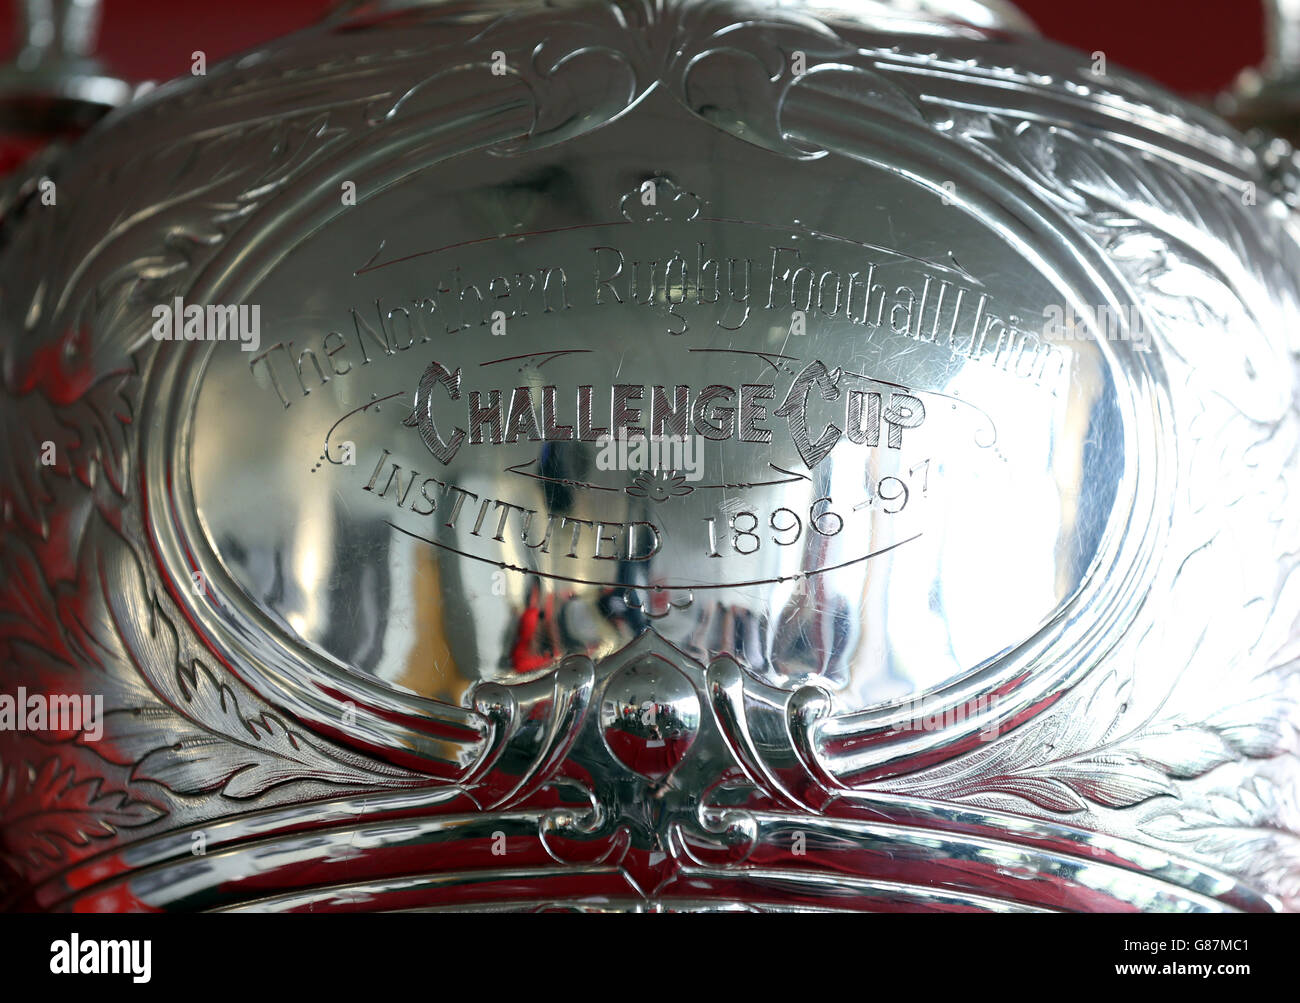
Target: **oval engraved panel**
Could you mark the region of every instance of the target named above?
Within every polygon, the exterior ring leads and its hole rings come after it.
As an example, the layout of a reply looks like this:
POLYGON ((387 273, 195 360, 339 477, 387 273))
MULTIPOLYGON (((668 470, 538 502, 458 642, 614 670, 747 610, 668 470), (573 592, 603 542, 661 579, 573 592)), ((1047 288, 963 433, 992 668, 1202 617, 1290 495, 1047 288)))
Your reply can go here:
POLYGON ((258 345, 210 345, 191 411, 187 470, 208 558, 253 610, 311 658, 393 689, 457 703, 472 681, 538 671, 568 653, 609 654, 649 628, 700 661, 729 652, 752 673, 783 686, 821 680, 852 710, 907 698, 959 680, 1029 640, 1078 593, 1127 518, 1133 492, 1125 455, 1125 418, 1107 345, 1047 337, 1045 323, 1075 296, 1030 240, 998 220, 996 207, 918 183, 902 171, 834 155, 802 162, 741 143, 701 121, 673 118, 673 144, 652 142, 655 103, 631 118, 555 149, 504 157, 469 154, 406 177, 276 254, 244 305, 258 307, 258 345))

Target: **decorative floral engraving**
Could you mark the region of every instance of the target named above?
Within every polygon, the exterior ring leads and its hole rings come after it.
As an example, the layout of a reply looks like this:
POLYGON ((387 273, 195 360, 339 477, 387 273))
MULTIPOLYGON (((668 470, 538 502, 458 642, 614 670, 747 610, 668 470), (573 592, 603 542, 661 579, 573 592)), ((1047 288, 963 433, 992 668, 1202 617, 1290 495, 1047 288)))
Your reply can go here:
POLYGON ((105 790, 104 777, 78 777, 76 767, 62 763, 55 754, 38 765, 18 759, 0 763, 0 811, 5 823, 0 833, 4 859, 21 874, 37 872, 65 859, 67 847, 85 847, 93 840, 103 840, 117 835, 120 830, 141 827, 166 814, 158 807, 122 791, 105 790))
POLYGON ((694 488, 686 483, 686 478, 682 475, 666 473, 660 474, 641 473, 624 489, 629 496, 648 498, 655 502, 664 502, 674 497, 687 495, 693 492, 694 488))
POLYGON ((1161 713, 1134 728, 1123 728, 1131 682, 1111 670, 1085 699, 1074 698, 1009 736, 945 765, 875 785, 871 789, 1003 806, 1006 794, 1059 814, 1085 811, 1089 803, 1114 808, 1130 807, 1162 796, 1179 796, 1173 781, 1195 778, 1225 764, 1248 758, 1266 758, 1295 751, 1300 733, 1287 717, 1292 705, 1267 678, 1258 696, 1233 703, 1201 719, 1183 714, 1161 713))
MULTIPOLYGON (((1069 238, 1100 252, 1151 322, 1166 370, 1180 438, 1158 444, 1178 501, 1176 536, 1166 541, 1160 582, 1142 616, 1162 623, 1107 651, 1089 678, 1008 735, 936 765, 899 764, 895 775, 850 792, 887 794, 1027 814, 1174 845, 1300 907, 1296 765, 1300 524, 1289 479, 1300 454, 1296 351, 1298 251, 1266 200, 1246 208, 1240 190, 1259 173, 1251 155, 1132 82, 985 64, 974 40, 870 48, 850 43, 818 20, 784 8, 738 21, 727 4, 597 4, 581 19, 564 10, 506 14, 465 36, 299 66, 250 63, 197 86, 158 95, 109 133, 93 164, 42 162, 66 188, 105 186, 139 171, 151 179, 148 204, 66 199, 35 226, 34 173, 0 201, 8 243, 3 250, 0 500, 6 531, 0 550, 0 654, 11 667, 49 679, 83 670, 102 676, 110 707, 107 740, 89 751, 131 771, 132 790, 111 790, 30 742, 0 766, 5 858, 26 876, 48 876, 64 861, 65 847, 111 842, 164 816, 134 786, 150 783, 203 804, 195 818, 217 818, 294 782, 365 792, 436 784, 432 777, 359 754, 309 732, 247 688, 209 650, 150 559, 136 469, 142 385, 157 360, 145 320, 150 304, 188 291, 215 257, 270 211, 303 212, 381 137, 400 153, 438 141, 448 74, 480 72, 491 49, 507 50, 517 95, 484 86, 482 101, 498 110, 482 142, 502 157, 564 140, 628 114, 653 89, 664 89, 716 127, 792 158, 827 154, 787 129, 792 95, 821 93, 968 147, 1043 201, 1069 238), (171 144, 140 144, 160 122, 202 113, 205 102, 224 110, 171 144), (580 68, 602 67, 578 105, 549 99, 580 68), (1239 533, 1266 559, 1229 578, 1239 533), (988 87, 990 107, 948 97, 961 82, 988 87), (1127 129, 1172 136, 1179 149, 1128 141, 1127 129), (313 109, 266 119, 262 100, 275 92, 279 106, 313 109), (307 99, 330 86, 350 95, 322 109, 307 99), (799 48, 811 71, 794 79, 785 58, 799 48), (1189 478, 1231 459, 1233 476, 1189 478), (57 447, 53 466, 34 461, 46 439, 57 447), (1224 585, 1209 604, 1197 596, 1208 579, 1224 585)), ((845 791, 816 731, 833 709, 825 694, 771 692, 722 661, 703 671, 647 630, 641 643, 689 676, 712 713, 700 772, 650 796, 621 776, 595 791, 576 764, 604 761, 583 738, 594 691, 614 665, 573 664, 517 687, 480 687, 475 709, 491 727, 462 779, 488 812, 546 802, 539 838, 555 861, 569 860, 583 841, 600 842, 598 857, 623 864, 644 897, 682 868, 741 867, 759 844, 826 821, 825 807, 845 791), (559 787, 585 791, 582 809, 552 806, 559 787)), ((865 811, 847 810, 833 839, 862 838, 865 811)), ((673 214, 701 211, 694 195, 664 191, 673 214)), ((642 495, 660 501, 681 489, 642 483, 642 495)))
POLYGON ((1141 824, 1142 830, 1155 839, 1184 845, 1206 859, 1218 861, 1228 870, 1248 876, 1262 886, 1275 889, 1291 909, 1300 909, 1300 812, 1294 787, 1283 786, 1266 777, 1257 777, 1235 788, 1209 794, 1202 807, 1172 808, 1149 815, 1141 824))

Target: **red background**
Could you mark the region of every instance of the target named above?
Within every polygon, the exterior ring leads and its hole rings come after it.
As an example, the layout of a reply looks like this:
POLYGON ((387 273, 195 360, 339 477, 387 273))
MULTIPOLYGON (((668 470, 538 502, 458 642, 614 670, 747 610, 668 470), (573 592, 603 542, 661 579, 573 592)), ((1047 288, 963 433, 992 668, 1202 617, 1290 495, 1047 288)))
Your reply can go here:
MULTIPOLYGON (((1263 18, 1258 0, 1020 0, 1018 6, 1051 38, 1089 52, 1102 49, 1111 63, 1139 71, 1189 95, 1213 92, 1229 84, 1240 69, 1258 62, 1263 52, 1263 18)), ((106 0, 100 50, 113 70, 135 79, 163 79, 189 71, 190 53, 201 48, 212 62, 312 23, 333 5, 327 0, 228 0, 201 3, 161 0, 106 0)), ((11 50, 13 3, 0 0, 0 52, 11 50)))

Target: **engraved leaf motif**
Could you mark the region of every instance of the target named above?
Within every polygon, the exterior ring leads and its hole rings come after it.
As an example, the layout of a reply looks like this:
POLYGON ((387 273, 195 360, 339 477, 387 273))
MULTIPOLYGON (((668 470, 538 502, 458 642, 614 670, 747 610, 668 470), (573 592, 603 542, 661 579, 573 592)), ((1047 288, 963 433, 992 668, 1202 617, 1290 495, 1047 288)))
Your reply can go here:
POLYGON ((57 480, 75 482, 93 491, 101 484, 119 497, 125 495, 129 460, 128 442, 133 411, 122 389, 128 380, 112 374, 96 383, 89 362, 80 356, 85 342, 84 330, 75 329, 38 351, 14 393, 0 394, 0 421, 7 433, 0 445, 0 501, 6 521, 12 518, 26 530, 43 539, 50 537, 57 480))
POLYGON ((1206 721, 1207 727, 1214 729, 1237 751, 1246 756, 1260 758, 1272 755, 1287 748, 1295 737, 1296 723, 1288 720, 1294 710, 1276 697, 1262 697, 1234 705, 1212 714, 1206 721))
MULTIPOLYGON (((54 207, 57 225, 15 227, 16 242, 6 248, 5 287, 24 291, 26 300, 10 297, 0 321, 10 334, 25 328, 29 336, 4 338, 7 390, 0 407, 25 434, 0 439, 0 480, 5 519, 16 515, 30 535, 49 539, 54 511, 85 511, 85 501, 66 494, 78 481, 91 491, 98 508, 93 524, 56 525, 57 535, 80 539, 75 606, 64 610, 46 585, 16 589, 5 629, 65 662, 101 665, 110 671, 110 728, 123 723, 123 735, 89 747, 108 761, 137 765, 137 775, 183 793, 218 790, 231 797, 250 798, 289 781, 312 781, 366 788, 420 785, 429 779, 306 737, 233 679, 200 660, 205 651, 188 630, 179 634, 139 556, 137 502, 125 496, 134 429, 130 394, 139 394, 140 373, 157 347, 149 339, 149 305, 185 291, 191 277, 254 212, 345 138, 359 146, 366 139, 331 122, 349 109, 313 105, 300 117, 255 118, 195 134, 141 155, 130 123, 106 138, 107 187, 147 165, 149 202, 133 211, 111 198, 54 207), (36 638, 25 603, 59 619, 58 628, 36 638), (31 462, 46 435, 54 441, 56 462, 49 468, 31 462), (114 489, 113 498, 96 490, 100 482, 114 489), (93 353, 82 341, 94 330, 93 353), (114 711, 132 707, 131 718, 114 711), (140 693, 143 680, 154 693, 140 693)), ((57 164, 61 185, 83 183, 84 164, 66 158, 57 164)), ((23 209, 15 202, 5 224, 23 209)))
POLYGON ((119 765, 134 765, 133 779, 154 781, 182 795, 216 790, 231 798, 253 798, 283 783, 311 781, 369 789, 428 784, 428 777, 353 754, 321 739, 303 734, 230 677, 222 678, 198 657, 205 650, 187 635, 184 640, 146 577, 135 551, 116 530, 98 522, 94 560, 107 612, 106 636, 98 637, 101 653, 120 667, 116 675, 135 676, 125 668, 132 665, 164 702, 121 704, 106 715, 105 740, 88 746, 100 756, 119 765))
POLYGON ((78 779, 75 766, 66 766, 54 755, 37 767, 21 761, 0 762, 0 815, 4 823, 0 831, 0 842, 6 856, 20 871, 63 859, 68 846, 82 847, 97 839, 104 839, 116 835, 119 829, 141 827, 161 817, 166 813, 151 803, 136 799, 123 791, 104 790, 105 779, 98 777, 78 779))
POLYGON ((1153 769, 1119 758, 1100 756, 1063 761, 1052 761, 1035 768, 977 779, 956 789, 951 796, 959 800, 979 800, 984 794, 997 792, 1016 796, 1047 810, 1068 813, 1086 810, 1089 802, 1108 807, 1130 807, 1152 798, 1177 794, 1168 779, 1153 769))
POLYGON ((1085 810, 1088 804, 1067 784, 1053 778, 1023 775, 1019 776, 1010 775, 992 778, 982 784, 979 791, 961 791, 953 795, 955 800, 968 800, 977 795, 999 793, 1006 794, 1026 800, 1050 811, 1069 813, 1085 810))
POLYGON ((1085 799, 1109 807, 1128 807, 1158 796, 1175 794, 1175 790, 1165 776, 1153 769, 1121 756, 1115 757, 1103 755, 1087 757, 1049 767, 1053 777, 1069 786, 1085 799))
MULTIPOLYGON (((929 113, 936 126, 972 144, 995 165, 1028 183, 1062 213, 1057 225, 1078 229, 1106 252, 1135 290, 1137 302, 1161 339, 1161 349, 1184 361, 1214 357, 1213 390, 1255 421, 1276 420, 1285 410, 1293 386, 1283 339, 1275 336, 1295 311, 1297 250, 1265 206, 1246 209, 1252 158, 1214 134, 1193 129, 1197 151, 1173 163, 1157 146, 1138 153, 1116 142, 1110 132, 1080 128, 1070 121, 1046 122, 1022 115, 1017 107, 972 110, 932 101, 929 113)), ((1136 103, 1130 111, 1157 132, 1174 124, 1136 103)))
POLYGON ((1128 747, 1138 759, 1160 769, 1167 775, 1180 779, 1193 778, 1237 758, 1236 752, 1226 739, 1212 727, 1178 727, 1168 731, 1147 734, 1133 740, 1128 747))
POLYGON ((75 660, 68 648, 59 625, 56 598, 41 569, 38 558, 22 534, 10 531, 0 538, 0 573, 7 585, 0 593, 0 661, 13 665, 18 660, 17 645, 32 645, 47 654, 46 663, 70 672, 75 660))
POLYGON ((1113 808, 1128 808, 1161 796, 1179 796, 1172 780, 1194 778, 1230 761, 1275 755, 1284 750, 1283 731, 1259 726, 1268 716, 1260 707, 1267 703, 1276 714, 1286 712, 1276 697, 1247 699, 1224 708, 1201 723, 1191 723, 1179 716, 1169 716, 1126 730, 1118 727, 1123 718, 1128 682, 1113 671, 1106 674, 1086 700, 1064 704, 1019 729, 1010 738, 939 767, 872 785, 873 789, 983 803, 992 795, 1017 797, 1049 811, 1067 814, 1087 810, 1090 804, 1113 808))
POLYGON ((1196 852, 1217 861, 1220 866, 1251 879, 1279 895, 1289 909, 1300 908, 1300 835, 1300 817, 1295 788, 1287 789, 1267 778, 1257 776, 1248 784, 1229 791, 1211 794, 1198 807, 1181 807, 1148 815, 1138 827, 1154 839, 1187 845, 1196 852))
POLYGON ((169 666, 185 716, 160 705, 110 715, 114 748, 136 763, 132 779, 153 780, 178 793, 189 794, 218 790, 230 798, 252 798, 286 782, 307 780, 361 787, 411 786, 429 782, 420 775, 356 757, 292 729, 278 716, 266 711, 253 715, 242 713, 236 692, 196 659, 187 665, 178 661, 176 630, 155 599, 138 627, 133 620, 124 625, 127 643, 151 666, 169 666))
POLYGON ((1139 301, 1163 337, 1162 348, 1185 362, 1214 357, 1215 390, 1254 421, 1271 421, 1284 412, 1292 390, 1282 340, 1270 336, 1286 320, 1279 296, 1292 296, 1293 286, 1283 273, 1295 260, 1295 248, 1277 239, 1277 227, 1266 211, 1241 211, 1241 182, 1218 169, 1217 178, 1195 170, 1164 170, 1148 159, 1117 150, 1114 145, 1061 128, 1020 130, 1012 147, 1027 159, 1038 157, 1038 175, 1053 174, 1046 192, 1065 205, 1073 220, 1098 242, 1140 293, 1139 301), (1261 360, 1273 360, 1276 366, 1260 366, 1261 360))
POLYGON ((143 347, 152 346, 150 308, 187 289, 190 278, 241 224, 337 138, 325 115, 316 113, 285 121, 238 123, 212 136, 190 136, 144 153, 130 148, 131 127, 106 137, 101 169, 67 156, 42 165, 61 187, 101 189, 101 198, 60 200, 55 206, 33 208, 37 197, 29 177, 8 200, 1 223, 7 234, 0 271, 0 350, 6 394, 0 396, 0 420, 10 432, 0 444, 0 504, 29 530, 43 537, 49 536, 52 505, 51 477, 73 477, 92 490, 102 480, 121 498, 127 491, 134 413, 127 390, 138 382, 143 347), (139 173, 151 178, 149 203, 127 211, 112 186, 139 173), (47 442, 54 446, 54 464, 32 463, 47 442), (246 146, 262 147, 266 155, 250 157, 243 152, 246 146), (48 215, 37 225, 23 218, 34 211, 48 215))
MULTIPOLYGON (((1113 808, 1130 807, 1160 796, 1179 796, 1171 780, 1196 778, 1221 765, 1245 758, 1265 758, 1285 751, 1283 730, 1259 727, 1261 700, 1245 700, 1222 710, 1200 725, 1173 718, 1146 725, 1089 749, 1089 727, 1076 724, 1079 719, 1106 718, 1094 710, 1069 706, 1027 726, 1024 736, 958 760, 955 764, 878 785, 880 789, 965 800, 979 800, 988 794, 1011 794, 1053 812, 1083 811, 1090 803, 1113 808)), ((1274 699, 1272 709, 1277 712, 1282 703, 1274 699)), ((1088 704, 1097 707, 1098 692, 1088 704)))
MULTIPOLYGON (((1174 164, 1156 147, 1140 154, 1115 144, 1110 133, 1023 115, 1015 107, 959 108, 931 96, 927 113, 936 127, 977 146, 991 161, 1026 182, 1061 211, 1062 225, 1076 226, 1114 261, 1169 356, 1187 364, 1195 380, 1186 405, 1187 451, 1202 468, 1230 467, 1258 444, 1269 445, 1268 458, 1251 463, 1262 471, 1285 469, 1275 454, 1292 434, 1294 368, 1276 335, 1295 315, 1295 247, 1265 209, 1242 211, 1242 195, 1252 168, 1250 157, 1218 139, 1182 137, 1198 149, 1174 164), (1242 419, 1230 429, 1198 427, 1197 403, 1211 398, 1234 408, 1242 419)), ((1279 679, 1287 658, 1275 656, 1232 703, 1180 713, 1158 711, 1137 727, 1120 728, 1124 698, 1119 690, 1081 700, 1071 693, 1058 707, 993 744, 940 766, 880 784, 895 791, 1006 806, 1017 799, 1051 812, 1072 813, 1097 805, 1122 809, 1180 792, 1176 784, 1242 759, 1271 757, 1295 749, 1294 695, 1279 679), (1090 729, 1092 719, 1108 722, 1105 728, 1090 729)), ((1193 816, 1184 806, 1158 817, 1199 831, 1198 849, 1244 872, 1266 860, 1274 870, 1268 887, 1296 887, 1297 853, 1277 846, 1300 828, 1294 815, 1270 836, 1203 836, 1214 817, 1193 816)), ((1224 527, 1235 505, 1268 483, 1262 478, 1205 478, 1187 488, 1194 513, 1205 513, 1205 522, 1189 527, 1187 554, 1209 546, 1224 527)), ((1151 651, 1168 664, 1217 664, 1234 686, 1248 663, 1239 636, 1209 644, 1188 631, 1188 652, 1151 651)), ((1293 603, 1261 581, 1261 622, 1294 634, 1293 603)), ((1270 790, 1212 809, 1239 828, 1277 793, 1270 790)), ((1277 554, 1294 554, 1294 519, 1285 506, 1288 485, 1277 482, 1277 554)), ((1145 98, 1131 109, 1154 129, 1155 111, 1142 108, 1145 98)))

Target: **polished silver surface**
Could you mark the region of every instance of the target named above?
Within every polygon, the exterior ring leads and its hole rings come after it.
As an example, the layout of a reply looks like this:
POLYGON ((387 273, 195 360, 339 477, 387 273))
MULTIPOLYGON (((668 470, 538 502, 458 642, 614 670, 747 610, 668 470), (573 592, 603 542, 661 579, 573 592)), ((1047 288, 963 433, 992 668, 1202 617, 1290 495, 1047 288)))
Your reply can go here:
POLYGON ((1003 5, 725 3, 381 4, 158 90, 107 120, 53 167, 58 205, 40 204, 36 176, 14 180, 0 234, 6 687, 104 696, 103 738, 0 731, 5 817, 25 819, 6 846, 9 902, 30 908, 1120 909, 1194 911, 1300 906, 1297 742, 1300 515, 1292 495, 1299 443, 1296 224, 1268 159, 1213 116, 1041 39, 1003 5), (98 782, 73 836, 42 835, 60 798, 98 782))

